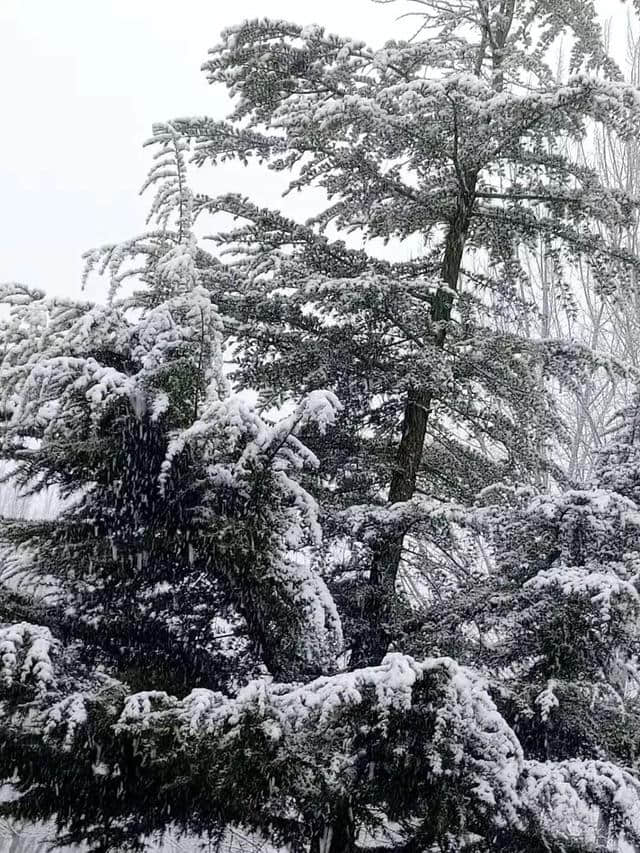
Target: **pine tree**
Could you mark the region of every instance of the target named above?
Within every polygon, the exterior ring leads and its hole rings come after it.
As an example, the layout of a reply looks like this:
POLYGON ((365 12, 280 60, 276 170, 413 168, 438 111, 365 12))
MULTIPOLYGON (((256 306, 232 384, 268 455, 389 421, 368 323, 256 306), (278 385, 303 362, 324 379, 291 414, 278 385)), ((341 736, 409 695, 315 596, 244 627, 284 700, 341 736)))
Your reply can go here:
MULTIPOLYGON (((326 587, 305 553, 320 537, 315 501, 296 481, 300 468, 318 466, 315 457, 295 437, 296 431, 313 420, 322 431, 334 420, 338 402, 331 393, 312 392, 290 416, 270 425, 228 388, 222 365, 222 324, 208 291, 201 286, 195 260, 198 250, 190 226, 190 193, 182 184, 184 165, 180 140, 170 136, 149 181, 159 188, 152 208, 160 228, 122 246, 88 255, 88 267, 144 259, 136 273, 147 287, 132 296, 116 299, 120 281, 114 281, 107 306, 54 299, 20 285, 4 285, 0 297, 10 313, 3 326, 4 457, 11 462, 10 476, 29 493, 56 486, 68 505, 54 521, 3 519, 2 539, 12 550, 3 572, 2 621, 13 622, 0 639, 3 687, 20 700, 19 683, 33 679, 39 696, 54 684, 49 650, 64 642, 60 694, 65 698, 51 719, 68 725, 68 745, 80 717, 81 699, 64 693, 117 675, 133 690, 149 685, 181 695, 197 687, 231 690, 266 669, 276 678, 300 678, 331 671, 342 643, 340 620, 326 587), (28 655, 17 679, 14 667, 21 650, 28 655)), ((63 821, 62 801, 34 814, 31 784, 22 816, 35 818, 54 813, 63 821)), ((79 793, 70 789, 70 809, 79 793)))
MULTIPOLYGON (((324 429, 338 403, 331 395, 310 394, 291 417, 272 428, 228 389, 222 370, 221 321, 207 291, 202 288, 194 259, 197 249, 190 227, 190 194, 180 186, 184 166, 180 141, 170 136, 149 181, 159 186, 152 210, 163 230, 145 235, 118 249, 119 260, 146 253, 146 292, 106 305, 68 304, 18 286, 6 286, 1 296, 14 310, 5 331, 4 387, 10 417, 4 433, 5 451, 14 464, 13 476, 20 484, 35 491, 53 485, 74 501, 55 522, 18 521, 4 525, 4 539, 27 553, 23 570, 35 572, 45 586, 49 576, 56 586, 56 620, 61 630, 75 636, 80 625, 88 648, 95 642, 121 665, 128 655, 134 667, 142 649, 160 682, 174 685, 227 684, 245 671, 240 661, 256 652, 274 674, 284 675, 300 653, 316 673, 329 663, 322 650, 323 637, 339 631, 337 614, 330 610, 314 646, 309 632, 330 599, 318 577, 303 564, 292 563, 283 542, 293 551, 302 549, 319 535, 314 503, 289 474, 316 461, 293 437, 297 428, 314 418, 324 429), (219 643, 214 616, 229 628, 234 641, 219 643), (180 211, 173 231, 166 227, 175 203, 180 211)), ((103 264, 114 263, 114 251, 104 251, 103 264)), ((89 255, 89 270, 98 257, 89 255)))
MULTIPOLYGON (((193 118, 172 122, 170 127, 193 142, 195 164, 256 159, 278 172, 294 171, 288 190, 323 189, 328 206, 304 225, 236 196, 196 198, 197 214, 225 212, 243 220, 237 228, 216 238, 240 276, 237 287, 215 297, 235 321, 242 353, 240 380, 263 393, 263 399, 285 401, 315 388, 331 388, 345 405, 329 440, 309 444, 320 455, 331 486, 325 504, 397 504, 418 493, 467 502, 491 482, 536 482, 552 466, 545 448, 564 437, 555 407, 540 377, 578 384, 594 366, 587 349, 557 341, 533 340, 508 331, 518 317, 537 309, 521 296, 530 292, 527 255, 543 244, 556 276, 559 299, 572 310, 571 268, 582 262, 591 268, 597 288, 623 287, 638 262, 612 239, 636 208, 635 198, 606 187, 594 170, 572 160, 566 140, 583 141, 591 122, 599 123, 626 139, 638 124, 637 96, 605 54, 592 3, 449 0, 418 5, 419 37, 374 50, 363 43, 281 21, 255 20, 227 30, 204 66, 211 82, 225 85, 236 102, 227 122, 193 118), (570 78, 560 82, 546 62, 551 46, 564 33, 571 41, 570 78), (426 248, 415 260, 396 262, 384 257, 379 245, 393 240, 410 249, 419 239, 426 248), (496 334, 495 312, 507 320, 496 334)), ((395 594, 405 537, 392 532, 361 565, 358 597, 365 619, 350 634, 353 665, 379 662, 391 640, 398 603, 395 594)))
POLYGON ((631 495, 629 469, 619 463, 623 446, 627 457, 636 452, 638 439, 623 425, 602 456, 598 478, 587 488, 543 495, 532 489, 487 491, 476 507, 457 519, 484 538, 491 555, 488 566, 473 571, 434 601, 421 638, 412 652, 420 654, 420 646, 450 654, 488 675, 499 710, 512 727, 529 761, 527 772, 531 786, 549 787, 549 819, 554 819, 557 780, 549 770, 551 761, 563 766, 563 771, 581 778, 592 794, 595 813, 582 815, 595 836, 595 815, 600 814, 594 849, 606 849, 607 836, 618 837, 624 818, 603 799, 603 787, 616 784, 620 768, 637 768, 640 737, 639 651, 640 566, 639 505, 631 495))
POLYGON ((3 321, 3 454, 26 489, 57 485, 69 506, 49 524, 3 519, 2 538, 12 548, 11 579, 27 578, 36 593, 4 583, 0 629, 0 778, 13 782, 18 796, 0 810, 25 820, 56 819, 61 836, 105 851, 143 848, 144 838, 168 828, 215 835, 239 824, 280 843, 324 853, 352 853, 369 833, 382 850, 584 851, 588 842, 565 837, 568 818, 599 807, 616 833, 640 844, 639 782, 627 768, 635 743, 589 730, 565 716, 542 737, 559 694, 581 698, 594 684, 613 708, 613 673, 634 647, 635 588, 620 550, 636 548, 634 526, 621 538, 628 498, 567 493, 503 513, 468 509, 477 491, 498 480, 507 488, 539 471, 541 441, 559 428, 551 398, 540 390, 538 366, 575 380, 598 360, 561 343, 496 335, 487 319, 494 299, 510 310, 523 310, 512 290, 524 274, 516 246, 546 238, 561 269, 585 255, 601 278, 624 274, 635 259, 609 250, 605 230, 624 220, 634 201, 600 186, 597 176, 562 159, 552 149, 555 136, 581 132, 588 116, 628 134, 638 122, 634 89, 584 73, 559 88, 547 73, 542 54, 570 16, 575 22, 574 70, 613 69, 600 48, 591 7, 576 3, 505 4, 438 3, 437 38, 389 44, 382 51, 282 22, 252 22, 227 33, 207 68, 240 97, 232 123, 181 120, 157 127, 150 231, 131 241, 88 253, 88 268, 111 273, 108 305, 70 303, 12 284, 1 292, 11 316, 3 321), (211 199, 190 192, 185 159, 191 145, 197 162, 258 154, 277 169, 298 167, 295 186, 318 182, 338 199, 324 215, 303 226, 237 198, 211 199), (388 637, 401 547, 405 539, 438 565, 445 581, 437 605, 406 615, 413 625, 388 637), (370 585, 358 647, 352 640, 350 668, 341 670, 342 619, 354 620, 345 582, 331 595, 322 577, 342 536, 352 551, 347 569, 370 585), (432 241, 423 259, 397 264, 325 236, 328 226, 390 240, 421 233, 432 241), (238 261, 224 264, 197 245, 193 222, 204 212, 229 211, 246 222, 219 240, 238 261), (236 389, 256 387, 268 403, 289 403, 291 414, 270 420, 228 387, 221 354, 236 342, 236 389), (475 550, 479 532, 491 543, 499 571, 477 578, 475 550), (487 268, 463 273, 474 286, 459 289, 465 250, 473 248, 487 268), (449 570, 453 540, 463 546, 462 585, 449 570), (558 657, 555 646, 566 626, 571 660, 558 657), (529 707, 546 714, 540 727, 521 720, 529 707), (544 549, 536 539, 542 509, 548 522, 544 549), (515 184, 502 175, 507 163, 519 167, 515 184), (334 540, 321 547, 321 519, 334 540), (427 425, 440 440, 424 448, 427 425), (529 670, 523 654, 542 658, 529 670), (391 638, 398 649, 381 659, 391 638))

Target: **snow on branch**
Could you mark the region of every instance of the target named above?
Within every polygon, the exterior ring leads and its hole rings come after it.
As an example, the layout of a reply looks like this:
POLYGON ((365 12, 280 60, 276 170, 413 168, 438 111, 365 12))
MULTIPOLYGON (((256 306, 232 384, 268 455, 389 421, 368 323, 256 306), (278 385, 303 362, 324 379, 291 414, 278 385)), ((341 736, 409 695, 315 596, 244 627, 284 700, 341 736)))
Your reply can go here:
POLYGON ((404 534, 422 524, 440 525, 446 527, 453 523, 463 524, 470 519, 470 513, 461 505, 451 502, 445 502, 421 495, 417 495, 407 501, 400 502, 384 507, 374 507, 367 505, 351 507, 340 514, 339 521, 351 530, 354 535, 366 542, 374 543, 379 539, 383 541, 390 535, 404 534))
MULTIPOLYGON (((364 723, 393 741, 402 729, 401 716, 411 712, 433 719, 432 738, 422 746, 422 771, 427 777, 456 780, 471 792, 478 808, 499 825, 519 825, 521 805, 518 787, 524 761, 517 738, 499 714, 481 679, 449 658, 434 658, 419 662, 405 655, 389 654, 379 666, 319 678, 307 684, 293 687, 261 679, 249 683, 233 697, 203 689, 194 690, 181 700, 156 690, 129 695, 112 727, 113 736, 135 739, 142 760, 155 754, 157 740, 169 737, 195 754, 213 749, 231 757, 237 749, 244 749, 246 738, 263 738, 266 751, 278 746, 312 763, 318 776, 312 784, 340 785, 341 774, 355 761, 348 744, 364 723), (336 753, 329 765, 324 761, 328 748, 336 753), (337 750, 336 738, 344 744, 337 750)), ((67 751, 72 737, 81 737, 85 708, 74 696, 68 703, 59 703, 44 716, 47 737, 52 738, 58 726, 63 747, 67 751)), ((308 784, 303 779, 290 779, 286 793, 295 798, 303 795, 296 787, 308 784)))
POLYGON ((590 819, 590 809, 595 805, 610 815, 611 827, 617 837, 622 836, 635 845, 640 844, 640 783, 634 775, 609 762, 572 759, 559 762, 526 761, 524 769, 523 780, 523 800, 535 813, 543 815, 552 831, 553 823, 575 819, 585 821, 590 819))
POLYGON ((55 686, 54 668, 52 660, 52 655, 56 648, 56 644, 48 628, 23 622, 0 628, 0 682, 5 689, 9 689, 18 684, 34 686, 37 692, 43 695, 55 686))
MULTIPOLYGON (((411 740, 411 774, 420 773, 426 782, 445 785, 465 799, 465 809, 500 832, 524 832, 530 819, 541 820, 545 834, 552 839, 569 820, 587 820, 594 806, 610 813, 612 831, 637 844, 640 840, 640 783, 630 773, 604 761, 525 761, 517 736, 500 715, 481 677, 448 658, 430 658, 420 661, 395 652, 386 656, 381 665, 322 677, 302 685, 286 685, 264 677, 246 684, 234 697, 200 687, 181 699, 159 690, 128 693, 125 686, 111 680, 92 691, 83 690, 59 698, 50 665, 36 706, 27 717, 13 717, 13 730, 22 725, 26 733, 79 762, 93 761, 92 772, 106 778, 121 777, 125 744, 131 744, 142 772, 148 776, 160 760, 163 780, 168 781, 166 759, 174 751, 181 774, 186 766, 177 758, 185 752, 196 780, 209 780, 210 768, 231 767, 250 748, 256 778, 232 776, 235 796, 245 796, 247 784, 262 816, 254 815, 257 827, 286 802, 290 808, 306 808, 317 790, 343 792, 345 784, 357 786, 376 777, 376 764, 365 756, 363 735, 390 750, 395 764, 402 758, 405 740, 418 725, 425 736, 419 741, 411 740), (281 775, 267 769, 277 755, 280 762, 293 755, 300 772, 281 775), (200 755, 207 771, 199 766, 200 755)), ((1 629, 6 666, 14 673, 21 664, 10 659, 14 650, 35 640, 52 641, 46 630, 23 624, 1 629)), ((0 708, 7 714, 10 683, 0 680, 0 708)), ((23 672, 29 660, 44 660, 44 653, 33 651, 24 656, 23 672)), ((203 792, 207 799, 221 795, 218 786, 203 792)), ((411 820, 429 819, 425 813, 411 813, 411 820)), ((57 785, 56 778, 48 778, 46 784, 57 785)))

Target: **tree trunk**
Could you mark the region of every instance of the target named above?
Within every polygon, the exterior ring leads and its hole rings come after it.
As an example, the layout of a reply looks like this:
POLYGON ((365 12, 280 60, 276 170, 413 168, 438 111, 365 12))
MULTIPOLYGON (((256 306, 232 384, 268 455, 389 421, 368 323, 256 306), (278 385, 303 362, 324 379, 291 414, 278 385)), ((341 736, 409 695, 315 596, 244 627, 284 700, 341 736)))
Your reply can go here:
POLYGON ((352 811, 349 803, 346 799, 339 804, 331 821, 322 826, 314 835, 311 842, 310 853, 354 853, 356 838, 356 829, 352 811))
MULTIPOLYGON (((395 599, 395 585, 401 558, 404 535, 400 534, 380 544, 373 556, 367 598, 364 605, 365 629, 354 641, 350 663, 352 668, 378 664, 385 655, 389 641, 388 627, 395 599)), ((452 156, 458 179, 458 195, 455 211, 449 223, 445 243, 441 274, 444 286, 437 291, 432 304, 431 317, 437 328, 435 341, 438 348, 443 349, 454 296, 458 288, 458 281, 467 234, 474 204, 479 166, 464 166, 459 157, 460 146, 456 108, 453 104, 453 137, 452 156)), ((414 495, 434 393, 423 388, 414 388, 408 395, 403 416, 402 433, 390 486, 388 500, 390 504, 408 500, 414 495)), ((490 54, 493 73, 491 86, 497 93, 504 88, 504 53, 514 16, 515 0, 502 0, 495 28, 480 3, 482 37, 475 68, 476 75, 481 76, 485 55, 490 54)))
MULTIPOLYGON (((600 853, 604 853, 609 850, 610 820, 609 814, 600 809, 598 816, 598 819, 596 835, 596 841, 597 849, 600 853)), ((617 843, 615 849, 617 849, 617 843)))
MULTIPOLYGON (((404 534, 382 540, 373 555, 366 600, 364 606, 365 628, 355 640, 350 661, 351 668, 379 664, 385 654, 389 643, 388 624, 393 606, 395 585, 401 559, 404 534)), ((477 178, 477 171, 465 171, 454 216, 450 222, 445 242, 441 274, 444 286, 435 293, 431 308, 431 317, 436 328, 435 337, 436 347, 443 349, 446 337, 447 324, 450 318, 454 295, 458 288, 458 281, 467 233, 475 198, 474 194, 477 178)), ((403 415, 402 430, 389 490, 388 504, 407 501, 415 492, 418 472, 423 452, 427 426, 433 399, 432 391, 422 388, 413 388, 408 394, 403 415)))

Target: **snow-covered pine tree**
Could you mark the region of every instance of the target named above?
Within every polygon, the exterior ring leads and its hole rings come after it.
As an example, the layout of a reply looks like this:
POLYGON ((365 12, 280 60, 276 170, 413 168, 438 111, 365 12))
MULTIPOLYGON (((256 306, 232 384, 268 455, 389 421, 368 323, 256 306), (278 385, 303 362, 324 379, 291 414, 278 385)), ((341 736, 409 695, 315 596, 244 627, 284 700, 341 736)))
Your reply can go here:
MULTIPOLYGON (((49 647, 64 642, 62 705, 51 720, 65 723, 70 736, 81 718, 78 701, 64 691, 114 675, 133 689, 149 686, 181 695, 196 687, 231 690, 266 670, 278 679, 295 678, 332 671, 342 646, 340 620, 327 589, 310 562, 307 551, 320 537, 316 503, 297 481, 301 469, 318 461, 295 437, 295 432, 313 420, 321 431, 333 422, 339 403, 331 393, 311 392, 288 417, 271 424, 229 389, 223 374, 221 320, 208 292, 201 286, 196 260, 199 251, 190 228, 191 195, 184 184, 183 143, 169 134, 148 183, 158 186, 152 211, 159 228, 123 245, 88 254, 88 263, 123 271, 113 278, 109 304, 78 303, 46 296, 19 284, 4 285, 0 293, 5 312, 2 323, 3 456, 10 464, 8 477, 28 494, 55 487, 67 504, 55 520, 1 519, 2 555, 0 621, 13 624, 0 638, 2 685, 12 698, 19 699, 18 684, 33 680, 40 696, 55 683, 49 662, 49 647), (131 274, 144 284, 139 292, 119 299, 118 291, 131 274), (18 678, 14 668, 21 650, 27 656, 18 678)), ((6 808, 35 819, 55 812, 61 820, 96 794, 91 785, 75 791, 69 766, 69 799, 38 806, 29 772, 16 783, 27 798, 6 808)), ((3 778, 12 778, 10 738, 4 744, 3 778)), ((61 784, 52 773, 51 784, 58 791, 61 784)))
MULTIPOLYGON (((514 208, 513 242, 545 229, 576 255, 593 245, 600 260, 609 256, 580 219, 585 201, 552 155, 542 159, 540 139, 573 129, 576 115, 592 113, 622 130, 635 118, 632 90, 580 78, 558 91, 507 96, 503 86, 516 67, 500 58, 500 43, 484 44, 494 77, 459 73, 465 46, 443 22, 444 49, 433 42, 391 46, 378 57, 361 46, 277 23, 242 27, 220 55, 244 86, 302 105, 322 92, 348 109, 330 133, 300 120, 319 141, 316 159, 304 150, 302 180, 322 179, 345 191, 335 214, 347 228, 364 208, 369 236, 405 211, 407 219, 381 236, 404 236, 433 189, 433 254, 402 269, 330 241, 313 229, 259 211, 237 241, 255 247, 256 263, 226 267, 200 250, 193 236, 193 215, 211 209, 249 210, 189 194, 184 174, 185 128, 179 121, 162 127, 155 170, 157 231, 89 256, 112 271, 113 298, 107 307, 60 303, 14 285, 4 292, 14 316, 4 328, 8 420, 3 451, 27 486, 58 485, 71 503, 60 519, 48 525, 5 524, 6 538, 25 562, 14 567, 38 583, 38 594, 19 599, 0 630, 2 723, 0 774, 15 784, 19 797, 2 809, 25 819, 56 819, 69 838, 103 850, 142 846, 141 838, 170 825, 202 833, 241 823, 279 843, 333 853, 355 850, 370 834, 382 849, 566 851, 566 809, 594 802, 611 813, 629 839, 640 844, 635 776, 606 759, 585 769, 572 758, 532 762, 489 694, 485 679, 447 657, 388 655, 380 665, 331 674, 340 642, 340 619, 312 560, 318 532, 315 502, 296 476, 316 458, 293 434, 312 422, 307 438, 336 420, 341 439, 328 447, 330 489, 342 463, 358 475, 370 459, 374 474, 351 494, 374 499, 389 472, 392 447, 371 413, 382 408, 380 425, 391 424, 406 402, 407 434, 440 404, 444 446, 464 452, 474 445, 456 432, 460 409, 482 435, 503 441, 505 463, 492 464, 489 453, 465 453, 492 474, 476 479, 513 479, 535 461, 542 428, 554 417, 529 368, 544 353, 551 367, 566 364, 562 347, 488 335, 479 321, 485 308, 479 294, 466 293, 452 314, 454 293, 446 274, 458 201, 470 204, 465 230, 489 253, 488 220, 505 210, 489 176, 467 198, 448 145, 451 123, 484 116, 475 141, 501 143, 510 127, 523 131, 507 148, 531 186, 538 168, 541 215, 528 209, 528 198, 506 199, 505 209, 514 208), (301 384, 309 395, 282 424, 269 425, 225 387, 220 355, 224 328, 239 338, 240 377, 259 376, 250 354, 260 350, 285 401, 301 384), (425 133, 425 151, 444 151, 425 160, 419 205, 398 194, 368 196, 369 165, 372 187, 405 185, 394 139, 401 138, 402 115, 413 122, 412 93, 428 102, 416 121, 425 133), (373 340, 407 379, 379 388, 359 385, 344 341, 350 334, 368 359, 373 340), (327 355, 331 323, 338 327, 333 348, 348 372, 341 386, 322 358, 315 377, 300 344, 304 334, 327 355), (421 73, 436 62, 456 64, 450 81, 421 73), (369 301, 392 311, 389 325, 370 324, 369 301), (240 59, 244 33, 273 36, 240 59), (252 291, 264 326, 245 334, 252 291), (128 299, 117 299, 121 285, 134 274, 144 287, 128 299), (290 331, 299 382, 280 342, 290 331), (231 650, 219 646, 219 622, 235 637, 231 650), (278 285, 291 287, 292 316, 277 295, 278 285), (387 158, 377 101, 390 121, 387 158), (359 124, 369 85, 372 126, 359 124), (371 138, 381 159, 366 157, 358 145, 371 138), (342 417, 334 390, 347 391, 348 413, 342 417), (344 305, 352 297, 359 308, 351 325, 344 305), (535 428, 528 436, 524 415, 528 402, 535 428), (269 674, 248 681, 262 663, 269 674), (360 117, 349 131, 352 107, 360 117), (314 667, 326 674, 308 681, 314 667), (485 422, 478 401, 489 405, 485 422), (486 366, 494 358, 495 381, 486 366)), ((399 532, 419 522, 438 525, 438 505, 416 498, 387 507, 354 507, 342 518, 385 563, 399 532)), ((285 159, 294 124, 287 121, 271 135, 204 122, 196 156, 277 150, 285 159)), ((603 194, 590 203, 602 221, 615 221, 627 200, 603 194)), ((479 277, 507 298, 511 265, 494 249, 500 275, 479 277)), ((367 655, 379 641, 382 611, 370 611, 373 641, 364 644, 367 655)), ((371 579, 387 591, 393 577, 374 564, 371 579)), ((572 5, 583 33, 592 19, 572 5)), ((550 35, 560 19, 545 4, 550 35)), ((577 61, 588 54, 586 38, 578 41, 577 61)), ((536 56, 521 61, 541 74, 536 56)))
POLYGON ((473 528, 485 538, 488 561, 440 592, 426 614, 422 640, 411 650, 419 656, 421 647, 450 654, 486 674, 501 713, 515 731, 528 759, 528 784, 549 794, 550 813, 541 812, 541 819, 557 820, 562 783, 549 769, 549 762, 560 762, 565 780, 572 777, 590 791, 593 810, 580 816, 565 803, 567 830, 579 836, 590 822, 593 849, 607 850, 607 836, 619 837, 622 816, 607 803, 606 789, 617 786, 621 768, 637 768, 640 743, 640 671, 637 664, 640 651, 640 524, 637 457, 637 404, 628 407, 601 458, 596 480, 584 488, 543 495, 530 488, 489 490, 480 497, 476 509, 459 515, 458 522, 473 528))
MULTIPOLYGON (((203 118, 172 121, 173 128, 193 141, 198 166, 230 159, 263 161, 274 171, 294 170, 290 190, 324 189, 329 204, 304 226, 238 196, 196 197, 195 214, 224 212, 242 219, 237 229, 217 237, 242 274, 236 291, 214 297, 238 320, 242 381, 261 391, 265 400, 287 400, 316 387, 332 388, 345 405, 330 439, 310 444, 325 463, 332 497, 340 504, 408 500, 417 492, 469 501, 480 488, 497 480, 521 481, 535 476, 547 463, 543 448, 558 425, 553 405, 540 386, 540 375, 575 378, 575 362, 588 357, 581 348, 494 331, 491 314, 536 310, 520 298, 527 289, 526 253, 544 243, 567 304, 571 305, 570 267, 578 262, 590 265, 598 287, 606 288, 613 278, 621 285, 636 261, 607 238, 626 221, 636 201, 620 190, 608 190, 595 171, 571 159, 566 139, 583 140, 590 122, 599 122, 624 138, 638 131, 637 90, 623 83, 604 50, 592 2, 577 0, 446 0, 415 4, 417 38, 375 50, 358 41, 282 21, 253 20, 227 30, 204 66, 212 82, 226 85, 236 104, 227 122, 203 118), (559 82, 545 59, 561 35, 571 43, 569 78, 559 82), (413 260, 393 261, 379 249, 389 241, 401 243, 406 254, 424 247, 413 260)), ((352 637, 353 664, 379 661, 388 645, 403 538, 393 532, 361 566, 365 619, 359 637, 352 637)))
MULTIPOLYGON (((313 542, 319 533, 313 501, 289 475, 317 460, 294 439, 295 431, 311 419, 326 427, 339 404, 332 395, 310 394, 288 419, 271 428, 242 399, 230 393, 222 371, 222 323, 209 294, 201 285, 195 258, 198 251, 190 226, 190 193, 184 187, 182 143, 169 134, 148 183, 159 185, 152 211, 162 229, 88 257, 89 271, 100 255, 104 266, 142 257, 143 267, 134 271, 147 285, 141 293, 105 305, 75 304, 10 284, 2 289, 2 301, 13 309, 3 329, 5 353, 2 365, 4 407, 10 415, 3 430, 3 453, 12 464, 13 480, 34 492, 54 485, 71 503, 55 522, 4 521, 2 537, 16 546, 17 569, 46 591, 62 633, 82 631, 86 651, 96 645, 122 667, 128 655, 136 668, 141 648, 159 686, 227 685, 240 677, 253 652, 278 676, 322 671, 329 662, 322 649, 324 632, 337 650, 340 644, 337 615, 322 610, 329 598, 313 571, 286 556, 313 542), (323 619, 316 646, 306 647, 315 619, 323 619)), ((147 673, 129 673, 132 684, 147 673)), ((112 297, 122 281, 112 280, 112 297)))

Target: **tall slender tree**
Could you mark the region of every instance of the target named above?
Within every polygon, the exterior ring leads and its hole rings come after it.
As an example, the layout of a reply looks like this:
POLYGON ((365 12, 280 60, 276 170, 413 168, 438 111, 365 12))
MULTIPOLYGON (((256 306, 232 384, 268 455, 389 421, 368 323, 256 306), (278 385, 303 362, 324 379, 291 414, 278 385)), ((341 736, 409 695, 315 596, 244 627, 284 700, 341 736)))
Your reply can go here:
MULTIPOLYGON (((552 403, 539 381, 541 374, 572 382, 590 358, 584 347, 496 332, 486 313, 497 310, 511 316, 536 309, 519 297, 529 274, 522 249, 543 245, 568 300, 570 266, 585 263, 604 289, 614 277, 622 288, 637 261, 609 237, 626 224, 637 202, 622 189, 609 189, 596 171, 573 159, 564 141, 584 138, 589 123, 603 124, 625 138, 635 133, 638 117, 636 89, 623 83, 605 52, 592 3, 450 0, 415 5, 420 34, 410 42, 391 42, 378 51, 356 41, 278 21, 251 21, 227 31, 205 65, 210 81, 226 85, 236 104, 228 122, 200 119, 174 121, 170 127, 192 141, 197 165, 233 158, 262 160, 274 171, 294 170, 290 190, 321 187, 330 199, 326 208, 303 226, 238 197, 196 197, 196 214, 225 212, 243 220, 239 227, 217 238, 242 275, 238 288, 215 296, 237 320, 236 333, 244 354, 240 375, 268 399, 283 400, 314 387, 331 387, 346 405, 333 438, 318 449, 330 465, 337 501, 399 503, 423 491, 440 498, 468 499, 493 480, 525 480, 544 466, 544 441, 560 428, 552 403), (545 61, 556 39, 565 32, 571 40, 570 76, 561 82, 545 61), (412 261, 392 262, 378 252, 379 243, 410 241, 420 237, 426 252, 412 261)), ((388 646, 404 535, 390 532, 378 541, 363 569, 363 624, 352 636, 352 664, 378 663, 388 646)))

